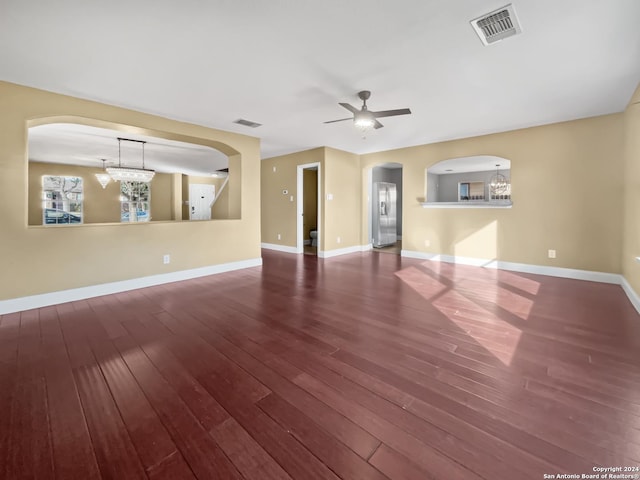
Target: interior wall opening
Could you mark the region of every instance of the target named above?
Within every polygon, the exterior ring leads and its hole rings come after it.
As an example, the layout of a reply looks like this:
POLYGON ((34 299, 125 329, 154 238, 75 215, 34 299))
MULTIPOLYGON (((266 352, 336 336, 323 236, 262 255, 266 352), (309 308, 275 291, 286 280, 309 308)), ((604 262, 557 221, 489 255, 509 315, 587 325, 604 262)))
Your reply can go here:
POLYGON ((105 128, 70 123, 47 123, 31 126, 28 131, 28 226, 71 225, 105 223, 129 223, 240 218, 239 193, 230 191, 240 188, 240 155, 228 155, 210 146, 153 136, 134 128, 127 131, 105 128))
POLYGON ((298 165, 297 170, 298 202, 297 229, 297 252, 307 255, 312 255, 317 256, 321 240, 321 206, 320 197, 321 193, 320 184, 320 163, 298 165))
POLYGON ((402 232, 403 226, 402 222, 403 210, 403 169, 400 163, 390 162, 373 167, 370 177, 369 194, 369 238, 375 252, 400 254, 402 247, 402 232))

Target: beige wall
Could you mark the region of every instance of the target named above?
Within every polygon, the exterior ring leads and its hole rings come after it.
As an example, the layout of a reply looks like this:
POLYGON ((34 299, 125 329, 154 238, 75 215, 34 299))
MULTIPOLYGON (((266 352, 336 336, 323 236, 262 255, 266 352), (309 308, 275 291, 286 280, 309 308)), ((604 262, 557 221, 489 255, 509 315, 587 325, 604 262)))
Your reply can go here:
MULTIPOLYGON (((296 223, 297 213, 297 165, 317 162, 321 163, 320 171, 321 185, 321 191, 323 191, 324 176, 323 169, 325 148, 318 148, 310 150, 266 159, 261 162, 261 172, 262 179, 261 198, 262 242, 292 247, 297 247, 297 227, 296 223), (287 190, 288 194, 282 194, 283 190, 287 190), (277 239, 279 233, 282 239, 277 239), (293 201, 289 200, 293 196, 293 201)), ((322 242, 320 238, 320 249, 322 249, 322 242)))
POLYGON ((150 186, 151 204, 151 221, 172 221, 172 200, 173 196, 172 192, 173 182, 172 174, 156 173, 153 178, 150 186))
POLYGON ((12 207, 0 209, 0 269, 0 300, 164 273, 256 258, 260 257, 260 163, 259 140, 248 136, 215 130, 107 105, 12 84, 0 81, 0 203, 12 207), (90 225, 53 227, 28 226, 28 186, 27 131, 29 126, 55 122, 72 122, 211 146, 230 156, 230 172, 237 170, 230 210, 242 219, 205 222, 154 222, 130 225, 90 225), (163 254, 171 254, 171 263, 163 266, 162 259, 163 254))
POLYGON ((297 166, 310 163, 320 163, 320 190, 321 194, 320 219, 316 222, 319 229, 319 250, 324 251, 359 246, 361 237, 359 217, 361 209, 360 159, 358 155, 325 147, 262 160, 262 242, 292 247, 296 247, 297 223, 297 166), (282 190, 287 190, 288 194, 284 195, 282 190), (333 199, 327 199, 330 194, 333 199), (276 238, 281 234, 281 239, 276 238))
POLYGON ((639 85, 624 114, 624 166, 625 186, 624 209, 625 214, 624 245, 622 252, 622 273, 636 293, 640 293, 640 264, 634 258, 640 256, 640 85, 639 85))
MULTIPOLYGON (((363 155, 363 184, 366 179, 366 170, 381 163, 402 162, 404 176, 403 249, 407 250, 521 263, 617 273, 621 271, 620 253, 622 244, 623 172, 622 154, 623 114, 615 114, 471 138, 363 155), (424 209, 419 202, 425 198, 426 168, 442 160, 472 155, 497 155, 511 160, 511 170, 513 209, 424 209), (550 248, 557 251, 557 259, 549 259, 547 253, 550 248)), ((366 193, 363 189, 361 219, 363 232, 367 232, 366 193)))
POLYGON ((323 177, 325 192, 322 198, 323 205, 322 212, 324 219, 321 230, 321 234, 324 240, 323 250, 327 251, 332 250, 363 245, 361 238, 360 215, 363 210, 361 199, 362 190, 360 159, 358 155, 330 148, 326 148, 323 177), (333 199, 329 200, 328 195, 332 195, 333 199))

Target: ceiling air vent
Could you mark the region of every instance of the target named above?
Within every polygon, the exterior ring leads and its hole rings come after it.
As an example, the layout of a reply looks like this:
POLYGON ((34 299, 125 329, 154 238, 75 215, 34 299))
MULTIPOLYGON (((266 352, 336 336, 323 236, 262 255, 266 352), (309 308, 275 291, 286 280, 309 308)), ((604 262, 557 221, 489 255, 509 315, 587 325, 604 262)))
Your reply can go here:
POLYGON ((470 22, 483 44, 488 45, 499 41, 514 35, 521 33, 521 27, 512 3, 505 6, 473 20, 470 22))
POLYGON ((243 119, 239 119, 232 122, 234 123, 252 128, 256 128, 262 126, 262 124, 243 119))

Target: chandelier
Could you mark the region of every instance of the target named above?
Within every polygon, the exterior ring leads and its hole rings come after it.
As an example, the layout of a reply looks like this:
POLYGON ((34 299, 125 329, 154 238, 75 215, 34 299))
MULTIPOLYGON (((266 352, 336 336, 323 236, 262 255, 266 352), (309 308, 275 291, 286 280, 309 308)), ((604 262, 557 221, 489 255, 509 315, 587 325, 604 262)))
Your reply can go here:
POLYGON ((103 166, 103 171, 100 173, 96 173, 95 175, 102 188, 105 189, 107 185, 110 181, 111 180, 111 176, 107 173, 106 174, 105 164, 106 160, 102 158, 103 166))
POLYGON ((110 176, 115 181, 128 181, 149 183, 155 175, 155 170, 145 169, 145 157, 144 157, 146 141, 129 139, 118 137, 118 155, 119 159, 117 167, 108 167, 106 170, 110 176), (122 141, 133 142, 142 144, 142 168, 122 167, 121 156, 121 145, 122 141))
POLYGON ((507 179, 504 175, 500 174, 499 169, 500 164, 496 164, 496 173, 491 178, 489 184, 492 199, 500 195, 504 195, 507 191, 509 187, 509 183, 507 179))

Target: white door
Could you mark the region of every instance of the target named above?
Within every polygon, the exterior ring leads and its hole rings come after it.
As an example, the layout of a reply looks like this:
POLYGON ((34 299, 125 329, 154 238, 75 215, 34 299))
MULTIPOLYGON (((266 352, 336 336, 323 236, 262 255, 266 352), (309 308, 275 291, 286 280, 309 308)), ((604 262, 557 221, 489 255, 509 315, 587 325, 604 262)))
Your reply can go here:
POLYGON ((215 185, 201 184, 189 184, 189 203, 190 211, 189 220, 211 220, 211 207, 215 198, 215 185))

